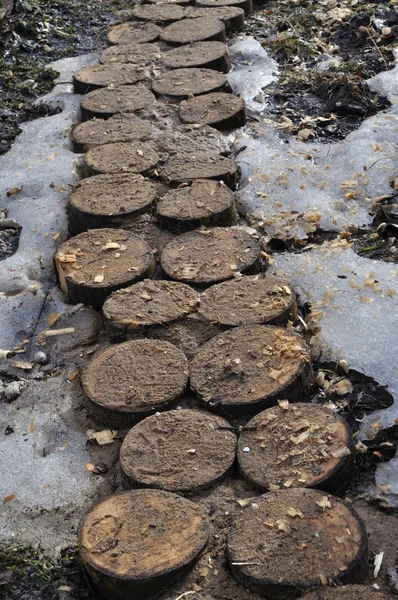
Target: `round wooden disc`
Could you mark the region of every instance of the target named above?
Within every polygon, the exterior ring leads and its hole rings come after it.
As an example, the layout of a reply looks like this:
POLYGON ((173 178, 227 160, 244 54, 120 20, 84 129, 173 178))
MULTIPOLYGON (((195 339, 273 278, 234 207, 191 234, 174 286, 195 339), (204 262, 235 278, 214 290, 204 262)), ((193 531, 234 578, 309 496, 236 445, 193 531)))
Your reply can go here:
POLYGON ((124 142, 131 142, 148 139, 152 133, 153 127, 152 123, 140 119, 131 114, 129 115, 117 114, 107 119, 91 119, 76 126, 72 131, 72 138, 77 152, 86 152, 92 148, 109 143, 124 142))
POLYGON ((79 183, 73 190, 69 198, 68 208, 69 224, 69 231, 74 235, 88 229, 95 229, 103 227, 113 227, 122 226, 125 221, 146 211, 153 205, 157 195, 155 184, 140 175, 129 173, 121 174, 104 174, 83 179, 79 183))
POLYGON ((351 580, 363 570, 366 560, 367 538, 364 526, 355 513, 351 510, 339 499, 317 490, 298 488, 267 493, 255 499, 255 504, 245 509, 244 516, 233 524, 229 533, 227 552, 233 574, 245 587, 271 598, 294 598, 305 590, 323 584, 344 579, 351 580))
POLYGON ((195 180, 190 186, 171 190, 161 197, 157 203, 157 217, 162 226, 180 232, 197 228, 201 226, 228 226, 237 224, 237 216, 234 195, 228 187, 217 181, 207 180, 195 180))
POLYGON ((195 6, 199 8, 216 8, 220 7, 229 6, 237 7, 243 9, 246 16, 250 16, 253 11, 253 5, 252 0, 196 0, 195 6))
POLYGON ((157 95, 161 95, 170 96, 174 98, 186 98, 192 95, 199 95, 222 90, 231 92, 226 75, 210 69, 198 68, 180 68, 162 74, 152 81, 152 91, 157 95))
POLYGON ((106 229, 89 230, 76 236, 60 246, 55 256, 55 264, 57 269, 61 290, 68 294, 69 302, 73 304, 81 303, 91 305, 96 309, 101 308, 104 301, 113 291, 131 284, 152 275, 155 263, 152 251, 144 240, 129 232, 121 229, 106 229))
POLYGON ((130 426, 132 417, 165 407, 184 392, 188 377, 188 362, 182 351, 166 341, 140 339, 117 344, 94 358, 84 372, 82 378, 83 391, 89 401, 93 418, 107 424, 120 422, 122 427, 130 426))
POLYGON ((289 319, 296 314, 297 309, 295 295, 285 283, 270 275, 263 275, 247 276, 213 286, 204 292, 201 297, 200 313, 211 322, 226 326, 237 326, 255 324, 272 324, 277 325, 286 324, 289 319))
POLYGON ((111 496, 90 510, 85 517, 79 529, 78 540, 80 557, 89 576, 95 592, 107 600, 129 600, 133 598, 142 598, 152 595, 171 583, 192 566, 209 541, 210 533, 210 522, 202 508, 195 504, 179 496, 159 490, 134 490, 111 496))
POLYGON ((133 9, 132 14, 135 19, 140 20, 149 21, 161 24, 166 24, 181 20, 184 16, 184 9, 180 6, 176 4, 169 4, 164 3, 160 4, 148 4, 139 6, 133 9))
POLYGON ((141 142, 137 143, 129 142, 119 142, 95 147, 88 151, 84 156, 84 161, 88 168, 90 173, 95 175, 103 173, 121 173, 125 172, 138 173, 144 173, 149 171, 154 168, 159 160, 159 156, 154 147, 149 144, 141 142))
POLYGON ((226 32, 224 23, 221 20, 209 17, 195 18, 195 21, 188 19, 174 23, 165 28, 162 32, 161 39, 166 42, 173 45, 180 45, 200 41, 217 41, 226 42, 226 32))
POLYGON ((238 459, 241 472, 251 483, 265 490, 273 490, 284 487, 313 487, 337 494, 343 493, 349 485, 353 462, 354 445, 351 432, 345 420, 336 413, 320 405, 299 403, 293 404, 286 403, 281 406, 272 407, 255 416, 247 425, 247 430, 240 435, 238 449, 238 459))
POLYGON ((258 270, 260 249, 258 241, 248 234, 244 229, 236 228, 217 228, 194 231, 183 234, 170 241, 165 247, 161 256, 161 266, 165 273, 173 279, 187 283, 206 285, 232 278, 234 273, 252 270, 258 270))
POLYGON ((357 585, 352 585, 335 587, 325 587, 310 593, 303 596, 303 600, 388 600, 392 597, 386 595, 385 593, 375 589, 373 587, 362 585, 357 585))
POLYGON ((155 43, 124 43, 107 48, 100 53, 99 62, 102 64, 132 64, 138 67, 144 67, 158 61, 162 55, 159 45, 155 43))
POLYGON ((129 64, 103 64, 84 67, 73 74, 74 93, 79 94, 85 94, 96 89, 107 87, 111 85, 131 85, 146 78, 143 69, 129 64))
POLYGON ((277 398, 287 398, 300 401, 310 392, 310 382, 311 366, 309 360, 309 350, 304 342, 294 334, 280 327, 265 325, 256 325, 236 328, 221 333, 199 349, 190 366, 190 383, 197 396, 214 406, 220 406, 232 409, 241 409, 247 412, 257 411, 276 403, 277 398))
POLYGON ((120 451, 120 462, 127 484, 141 487, 152 487, 179 492, 196 492, 220 481, 231 467, 235 459, 236 447, 236 435, 227 429, 230 424, 222 418, 195 410, 174 410, 150 416, 132 428, 125 438, 120 451))
POLYGON ((183 123, 189 123, 206 124, 221 130, 234 129, 244 126, 247 120, 245 103, 243 99, 234 95, 220 92, 215 92, 202 96, 183 100, 180 104, 180 117, 183 123))
POLYGON ((124 86, 116 86, 112 88, 104 88, 92 91, 84 96, 81 102, 82 121, 85 121, 94 117, 108 118, 116 114, 126 114, 141 110, 155 101, 155 96, 147 89, 138 85, 128 85, 124 86))
POLYGON ((184 67, 188 68, 195 67, 201 67, 215 70, 224 73, 228 73, 232 67, 226 45, 223 42, 211 41, 209 42, 196 42, 175 48, 165 53, 162 58, 162 63, 169 68, 176 69, 184 67))
POLYGON ((243 9, 235 6, 226 6, 210 8, 200 8, 196 7, 188 8, 185 11, 185 18, 198 18, 209 17, 218 19, 223 21, 227 32, 238 31, 242 30, 245 25, 245 14, 243 9))
POLYGON ((142 0, 142 4, 168 4, 166 5, 172 4, 176 4, 182 6, 191 6, 195 4, 195 0, 142 0))
POLYGON ((109 45, 146 43, 154 41, 159 37, 161 31, 160 27, 153 23, 147 22, 127 22, 112 27, 108 30, 107 39, 109 45))
POLYGON ((132 332, 155 325, 163 325, 174 321, 193 311, 197 307, 199 300, 197 292, 185 284, 171 281, 146 280, 116 292, 110 296, 103 306, 103 312, 106 328, 112 337, 121 337, 130 331, 132 332))
POLYGON ((232 189, 234 189, 239 181, 240 174, 239 169, 234 159, 225 157, 207 152, 198 151, 193 154, 187 152, 182 156, 178 156, 167 161, 164 167, 161 171, 161 176, 164 181, 173 184, 188 183, 197 179, 212 179, 222 181, 232 189))

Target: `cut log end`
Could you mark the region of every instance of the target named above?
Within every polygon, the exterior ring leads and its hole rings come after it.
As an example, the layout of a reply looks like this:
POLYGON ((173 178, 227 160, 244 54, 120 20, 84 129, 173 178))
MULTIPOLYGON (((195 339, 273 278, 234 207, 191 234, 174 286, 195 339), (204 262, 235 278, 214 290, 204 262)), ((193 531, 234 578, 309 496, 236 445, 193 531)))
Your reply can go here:
POLYGON ((177 184, 193 182, 198 179, 212 179, 220 181, 224 183, 232 189, 235 189, 240 179, 240 171, 234 159, 221 156, 210 152, 202 151, 198 151, 194 153, 187 152, 183 155, 180 155, 167 161, 160 173, 161 178, 167 183, 172 184, 177 184))
POLYGON ((138 68, 142 68, 155 63, 161 58, 162 54, 160 47, 157 43, 129 43, 112 46, 106 49, 101 52, 99 60, 100 64, 108 64, 112 65, 119 64, 130 64, 135 66, 138 68))
POLYGON ((86 121, 92 118, 97 117, 107 119, 116 114, 124 114, 131 113, 142 110, 155 101, 155 96, 147 89, 139 85, 128 85, 124 86, 116 86, 112 88, 103 88, 90 92, 84 96, 81 102, 82 121, 86 121))
POLYGON ((205 124, 221 130, 230 130, 245 126, 247 120, 245 103, 243 99, 230 94, 219 92, 214 92, 206 95, 192 98, 185 100, 180 103, 180 117, 183 123, 188 123, 205 124))
POLYGON ((119 142, 96 147, 88 151, 84 156, 84 161, 90 175, 125 173, 148 173, 155 167, 159 160, 159 155, 152 145, 144 143, 119 142))
POLYGON ((221 20, 225 25, 227 33, 231 32, 240 31, 245 27, 245 14, 243 9, 235 6, 206 7, 200 8, 196 6, 195 7, 186 9, 185 14, 186 18, 213 18, 221 20))
POLYGON ((195 42, 191 44, 178 47, 165 53, 162 58, 162 62, 166 67, 174 69, 183 68, 199 67, 211 69, 224 73, 228 73, 232 67, 226 45, 221 42, 211 41, 213 42, 195 42))
POLYGON ((154 41, 160 36, 161 30, 156 24, 148 22, 126 22, 110 28, 107 34, 107 40, 109 45, 146 43, 154 41))
POLYGON ((171 24, 184 18, 184 9, 180 5, 169 3, 162 3, 160 4, 144 4, 133 9, 132 14, 133 18, 139 20, 152 22, 164 25, 171 24))
POLYGON ((173 98, 179 99, 191 97, 218 91, 222 91, 227 92, 231 91, 227 79, 225 75, 214 70, 201 68, 181 68, 162 74, 153 80, 152 85, 153 92, 158 96, 169 96, 173 98))
POLYGON ((234 7, 241 8, 244 12, 246 16, 251 16, 253 9, 253 4, 252 0, 196 0, 195 5, 198 8, 203 8, 207 9, 209 8, 234 7))
POLYGON ((85 94, 94 90, 110 86, 131 85, 143 80, 147 77, 146 76, 143 69, 130 64, 109 64, 107 65, 97 65, 84 67, 73 74, 74 93, 79 94, 85 94))
POLYGON ((74 127, 71 133, 74 146, 76 152, 86 152, 92 148, 110 143, 123 142, 134 142, 148 139, 151 135, 153 128, 152 124, 148 121, 141 120, 133 115, 116 114, 108 119, 91 119, 74 127))
POLYGON ((193 19, 185 19, 176 23, 171 24, 162 31, 161 38, 166 43, 179 46, 185 44, 201 41, 215 41, 226 42, 226 31, 224 23, 218 19, 204 16, 204 17, 193 19))

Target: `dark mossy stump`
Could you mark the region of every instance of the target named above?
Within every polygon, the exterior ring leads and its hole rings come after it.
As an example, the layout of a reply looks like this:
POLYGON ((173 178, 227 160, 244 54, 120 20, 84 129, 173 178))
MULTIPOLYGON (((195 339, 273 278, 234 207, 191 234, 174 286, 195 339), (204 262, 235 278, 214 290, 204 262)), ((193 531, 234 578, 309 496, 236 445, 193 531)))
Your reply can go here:
POLYGON ((281 401, 281 405, 267 409, 256 416, 249 422, 239 439, 238 459, 241 472, 252 484, 265 490, 274 490, 279 488, 308 487, 320 489, 340 496, 346 491, 351 479, 354 462, 354 445, 351 431, 346 421, 336 413, 320 405, 299 403, 290 405, 287 401, 281 401))
POLYGON ((90 510, 84 518, 78 533, 78 544, 80 557, 95 593, 104 600, 130 600, 134 598, 142 599, 155 595, 186 573, 193 565, 209 542, 211 528, 209 519, 201 507, 177 495, 159 490, 134 490, 111 496, 90 510))
POLYGON ((201 297, 200 313, 211 322, 228 327, 256 324, 262 324, 285 325, 289 319, 294 320, 298 311, 294 294, 284 281, 266 274, 251 276, 244 276, 238 279, 226 282, 213 286, 205 291, 201 297))
POLYGON ((164 3, 160 4, 144 4, 133 9, 132 14, 134 19, 153 22, 163 25, 168 25, 176 21, 178 21, 184 18, 184 10, 180 5, 169 3, 164 3))
POLYGON ((194 7, 185 9, 185 18, 213 18, 221 20, 224 23, 227 33, 237 31, 241 31, 245 25, 245 14, 243 9, 235 6, 221 6, 223 7, 205 8, 194 7))
POLYGON ((232 92, 226 76, 220 72, 209 69, 201 68, 182 68, 163 73, 152 81, 152 91, 158 96, 168 96, 177 99, 181 99, 217 91, 232 92))
POLYGON ((104 174, 83 179, 74 188, 69 198, 68 207, 69 231, 73 236, 89 229, 97 229, 107 227, 122 227, 126 221, 150 210, 154 204, 157 194, 155 184, 139 175, 130 173, 121 174, 104 174))
POLYGON ((159 155, 153 146, 149 144, 141 142, 137 143, 129 142, 119 142, 95 147, 88 151, 84 156, 84 161, 91 175, 95 175, 109 173, 123 173, 127 172, 136 173, 148 173, 155 167, 159 160, 159 155))
POLYGON ((191 185, 177 189, 170 190, 157 201, 157 218, 162 227, 181 233, 203 226, 229 226, 237 224, 237 215, 234 195, 228 187, 217 181, 207 180, 195 180, 191 185))
POLYGON ((68 295, 68 301, 72 304, 82 303, 86 305, 90 305, 97 310, 101 308, 105 300, 112 292, 148 277, 152 276, 155 266, 155 262, 152 251, 144 240, 129 232, 121 229, 97 229, 82 233, 72 238, 60 246, 55 256, 54 261, 62 291, 68 295))
POLYGON ((183 46, 178 47, 165 53, 162 58, 162 63, 167 67, 173 69, 199 67, 216 70, 222 73, 228 73, 231 68, 231 64, 230 59, 226 45, 221 42, 212 41, 210 42, 196 42, 183 46))
POLYGON ((318 490, 296 488, 271 492, 256 498, 254 503, 245 509, 243 517, 234 523, 229 532, 227 553, 232 573, 246 588, 272 599, 293 598, 314 587, 340 581, 348 582, 361 580, 366 573, 367 561, 367 538, 365 529, 355 512, 339 499, 318 490))
POLYGON ((194 153, 187 152, 183 155, 174 157, 167 161, 160 173, 161 178, 168 184, 174 184, 189 183, 199 179, 211 179, 223 182, 232 189, 235 189, 240 180, 240 171, 234 159, 202 151, 198 151, 194 153))
POLYGON ((244 12, 246 16, 250 16, 253 11, 253 4, 252 0, 196 0, 195 6, 199 8, 216 8, 228 6, 236 7, 241 8, 244 12))
POLYGON ((74 93, 79 94, 85 94, 94 90, 110 86, 131 85, 143 80, 146 78, 143 68, 137 67, 133 65, 125 64, 103 64, 84 67, 73 74, 74 93))
POLYGON ((137 67, 144 67, 152 64, 161 59, 162 53, 158 44, 156 43, 122 43, 124 44, 115 45, 105 49, 100 53, 99 62, 102 64, 131 64, 137 67))
POLYGON ((352 584, 354 585, 350 585, 335 587, 322 587, 322 588, 303 596, 303 600, 392 600, 392 597, 379 590, 377 590, 370 586, 360 585, 352 584))
POLYGON ((236 129, 245 125, 247 120, 246 109, 245 103, 243 99, 231 94, 219 92, 215 92, 206 95, 183 100, 180 104, 180 117, 183 123, 194 123, 208 125, 221 130, 227 130, 236 129))
POLYGON ((154 126, 149 121, 145 121, 131 114, 127 115, 117 114, 107 119, 90 119, 74 127, 71 134, 74 145, 75 152, 86 152, 92 148, 110 143, 123 142, 134 142, 148 139, 151 135, 154 126))
POLYGON ((137 333, 155 325, 166 325, 183 317, 196 309, 200 299, 197 292, 187 285, 178 282, 157 280, 146 280, 116 292, 109 297, 103 307, 103 314, 106 328, 111 338, 123 338, 129 333, 137 333))
POLYGON ((91 418, 107 427, 126 428, 154 411, 166 408, 171 402, 183 394, 186 387, 188 376, 188 360, 180 349, 165 341, 138 339, 115 345, 93 359, 83 373, 82 384, 91 418))
POLYGON ((235 328, 218 335, 198 350, 190 366, 190 385, 198 397, 211 406, 245 414, 256 413, 276 403, 278 399, 285 398, 295 401, 303 400, 310 395, 312 380, 312 371, 308 348, 302 339, 284 328, 266 325, 255 325, 235 328))
POLYGON ((202 411, 190 410, 174 410, 151 416, 133 427, 125 438, 120 451, 120 463, 126 487, 152 487, 176 492, 193 493, 209 487, 222 479, 230 469, 235 460, 236 448, 236 435, 229 429, 229 423, 221 418, 202 411))
POLYGON ((82 120, 85 121, 97 117, 106 119, 116 114, 127 114, 142 110, 155 101, 155 97, 150 91, 143 87, 138 85, 127 85, 125 86, 119 86, 104 88, 92 91, 84 96, 81 102, 81 108, 82 120))
POLYGON ((259 259, 260 251, 258 240, 254 238, 243 229, 237 228, 218 228, 196 230, 181 235, 170 241, 165 247, 161 256, 161 265, 164 272, 171 278, 186 283, 205 286, 231 278, 236 274, 242 272, 257 272, 261 267, 259 259))
POLYGON ((205 16, 201 18, 197 18, 193 21, 192 19, 187 19, 174 23, 163 29, 161 35, 161 39, 168 44, 180 46, 181 45, 201 41, 215 41, 226 42, 226 29, 224 24, 221 20, 205 16))
POLYGON ((154 23, 146 22, 127 22, 111 27, 107 33, 107 37, 108 45, 129 44, 146 43, 155 41, 160 36, 161 28, 154 23))

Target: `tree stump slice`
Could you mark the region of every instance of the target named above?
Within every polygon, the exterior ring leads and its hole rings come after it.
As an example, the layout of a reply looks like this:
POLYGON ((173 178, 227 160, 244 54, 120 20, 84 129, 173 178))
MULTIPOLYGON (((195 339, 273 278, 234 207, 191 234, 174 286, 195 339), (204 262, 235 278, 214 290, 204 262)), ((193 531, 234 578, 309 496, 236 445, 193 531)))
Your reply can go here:
POLYGON ((235 189, 239 182, 240 172, 238 167, 234 159, 225 157, 207 152, 198 151, 193 154, 187 152, 186 155, 174 157, 167 161, 160 173, 161 178, 167 183, 174 184, 188 183, 198 179, 212 179, 223 182, 232 189, 235 189))
POLYGON ((123 173, 127 172, 134 173, 147 173, 156 166, 160 157, 152 145, 145 143, 119 142, 121 143, 113 143, 93 148, 84 155, 84 161, 90 173, 94 175, 109 173, 123 173))
POLYGON ((215 285, 205 291, 201 296, 200 313, 211 322, 224 326, 231 327, 255 324, 285 325, 289 319, 295 319, 297 312, 297 307, 294 293, 283 281, 267 274, 251 276, 244 276, 238 279, 215 285))
POLYGON ((127 86, 116 86, 112 88, 104 88, 92 91, 85 95, 81 102, 81 106, 82 120, 85 121, 95 117, 107 119, 116 114, 126 114, 135 112, 144 109, 155 101, 155 97, 150 91, 143 87, 125 85, 127 86))
POLYGON ((369 586, 352 584, 352 585, 333 587, 324 587, 303 596, 303 600, 392 600, 392 597, 379 590, 377 590, 369 586))
POLYGON ((172 281, 146 280, 116 292, 109 297, 103 307, 103 313, 106 329, 112 338, 123 338, 129 333, 138 332, 155 325, 164 325, 177 320, 195 310, 199 302, 199 297, 196 291, 184 284, 172 281))
POLYGON ((137 67, 144 67, 152 64, 161 59, 162 53, 158 44, 156 43, 122 43, 124 44, 115 45, 107 48, 100 53, 99 62, 102 64, 131 64, 137 67))
POLYGON ((127 22, 112 27, 108 30, 107 37, 108 45, 129 44, 147 43, 152 42, 159 38, 162 29, 154 23, 146 22, 127 22))
POLYGON ((114 86, 125 85, 131 85, 146 78, 143 69, 130 64, 108 64, 104 65, 96 65, 84 67, 73 74, 74 93, 79 94, 85 94, 91 91, 112 85, 114 86))
POLYGON ((149 121, 145 121, 131 114, 129 115, 117 114, 106 120, 94 118, 79 124, 72 131, 72 138, 76 152, 86 152, 92 148, 110 143, 123 142, 134 142, 148 139, 151 135, 154 126, 149 121))
POLYGON ((92 418, 108 427, 125 428, 130 426, 139 419, 157 410, 166 408, 171 402, 183 394, 188 380, 188 360, 180 349, 165 341, 139 339, 122 343, 112 347, 93 359, 84 372, 82 378, 82 385, 92 418))
POLYGON ((184 10, 180 5, 169 3, 163 3, 161 4, 144 4, 133 9, 132 14, 134 19, 157 23, 163 25, 167 25, 180 20, 184 18, 184 10))
POLYGON ((336 413, 320 405, 299 403, 286 404, 270 408, 257 415, 247 425, 247 429, 240 435, 238 449, 238 460, 241 472, 250 483, 266 491, 287 487, 308 487, 320 489, 341 496, 346 490, 350 482, 354 463, 354 445, 351 431, 346 421, 336 413))
POLYGON ((152 275, 155 267, 155 261, 151 250, 144 240, 129 232, 121 229, 106 229, 91 230, 80 234, 72 238, 60 246, 54 258, 60 286, 63 292, 68 295, 68 299, 71 304, 83 303, 99 310, 105 300, 112 292, 152 275))
POLYGON ((195 0, 142 0, 142 4, 160 4, 173 5, 188 6, 192 6, 195 4, 195 0))
POLYGON ((226 31, 224 23, 218 19, 204 16, 204 17, 195 19, 195 22, 191 19, 186 19, 172 24, 162 30, 161 39, 166 43, 179 46, 185 44, 201 41, 215 41, 226 42, 226 31))
POLYGON ((247 121, 246 108, 245 103, 243 99, 234 95, 220 92, 215 92, 203 96, 191 98, 184 100, 180 103, 180 117, 183 123, 188 123, 205 124, 216 128, 220 130, 227 130, 236 129, 245 125, 247 121))
POLYGON ((244 12, 246 16, 250 16, 253 11, 253 4, 252 0, 196 0, 195 6, 199 8, 216 8, 228 6, 236 7, 241 8, 244 12))
POLYGON ((132 428, 123 441, 120 453, 120 463, 125 482, 128 487, 148 487, 184 493, 193 493, 209 487, 223 479, 234 463, 236 450, 236 435, 227 429, 230 423, 221 418, 201 411, 191 410, 174 410, 150 416, 132 428))
POLYGON ((213 18, 221 20, 224 23, 227 33, 241 31, 245 25, 245 14, 243 9, 235 6, 220 6, 222 7, 206 8, 202 8, 194 7, 185 9, 185 18, 213 18))
POLYGON ((69 228, 70 234, 75 235, 89 229, 97 229, 105 227, 120 227, 129 219, 137 216, 149 210, 154 204, 157 194, 156 187, 154 183, 137 174, 125 173, 121 174, 104 174, 83 179, 73 190, 69 198, 68 206, 69 228))
POLYGON ((246 507, 243 517, 235 522, 230 529, 227 550, 227 554, 233 575, 247 588, 269 598, 293 598, 301 595, 303 591, 332 582, 352 581, 364 575, 367 559, 367 536, 363 525, 354 511, 346 506, 342 500, 313 489, 296 488, 271 492, 255 499, 255 506, 246 507))
POLYGON ((162 63, 167 67, 173 69, 199 67, 216 70, 222 73, 228 73, 231 69, 231 63, 227 48, 224 43, 215 41, 209 42, 196 42, 183 46, 177 47, 165 53, 162 58, 162 63))
POLYGON ((158 96, 169 96, 176 99, 181 99, 217 91, 232 92, 228 82, 227 77, 221 73, 210 69, 198 68, 182 68, 163 73, 152 81, 152 91, 158 96))
POLYGON ((256 325, 235 328, 221 333, 199 349, 190 366, 190 385, 197 396, 209 405, 247 414, 257 412, 274 404, 282 397, 296 402, 304 399, 311 393, 312 373, 308 347, 298 336, 283 328, 267 325, 256 325))
POLYGON ((157 593, 172 583, 190 569, 209 542, 210 534, 210 521, 201 507, 177 495, 158 490, 135 490, 113 495, 98 504, 87 513, 79 529, 78 542, 80 557, 95 592, 105 600, 131 600, 131 598, 146 598, 157 593))
POLYGON ((205 286, 231 278, 238 272, 256 271, 260 268, 259 261, 260 248, 258 241, 248 234, 245 230, 238 228, 213 228, 206 230, 197 230, 183 234, 170 241, 165 247, 161 256, 161 265, 164 272, 171 278, 181 282, 205 286))
POLYGON ((217 181, 197 179, 189 186, 168 191, 157 201, 157 218, 162 227, 173 230, 179 233, 197 228, 201 226, 229 226, 237 224, 237 215, 234 195, 228 187, 217 181))

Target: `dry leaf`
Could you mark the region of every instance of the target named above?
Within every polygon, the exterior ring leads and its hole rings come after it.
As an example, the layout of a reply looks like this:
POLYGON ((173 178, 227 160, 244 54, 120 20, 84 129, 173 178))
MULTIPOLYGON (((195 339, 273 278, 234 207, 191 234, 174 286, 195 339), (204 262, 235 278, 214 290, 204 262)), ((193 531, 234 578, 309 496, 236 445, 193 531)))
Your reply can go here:
POLYGON ((102 273, 97 275, 94 278, 94 282, 97 283, 102 283, 104 279, 104 274, 102 273))
POLYGON ((324 510, 327 508, 331 508, 332 506, 327 496, 323 496, 321 500, 317 501, 316 500, 316 504, 324 510))
POLYGON ((47 337, 51 337, 59 335, 70 334, 75 332, 75 328, 74 327, 70 327, 68 328, 64 328, 56 330, 48 330, 43 333, 47 337))
POLYGON ((289 408, 289 401, 287 400, 278 400, 278 406, 284 410, 288 410, 289 408))
POLYGON ((93 430, 87 430, 87 437, 90 439, 95 439, 99 445, 104 445, 109 444, 114 442, 118 435, 118 431, 112 430, 104 430, 97 432, 93 430))
POLYGON ((348 380, 347 379, 343 379, 334 385, 334 391, 338 394, 336 395, 342 396, 353 392, 353 387, 352 383, 348 380))
POLYGON ((380 570, 384 555, 384 551, 381 552, 375 556, 374 561, 374 578, 377 578, 378 575, 380 570))
POLYGON ((5 497, 3 497, 3 502, 6 503, 11 501, 16 498, 16 495, 15 494, 11 494, 5 497))
POLYGON ((347 447, 342 447, 335 450, 331 451, 331 455, 335 458, 342 458, 342 457, 351 455, 351 452, 349 448, 347 447))
POLYGON ((100 249, 103 251, 115 249, 120 249, 120 245, 118 243, 109 241, 100 249))
POLYGON ((24 186, 19 186, 21 187, 17 187, 10 189, 12 190, 8 190, 6 194, 7 196, 8 197, 13 196, 18 194, 22 191, 23 187, 24 186))
POLYGON ((286 512, 287 515, 294 518, 295 517, 305 518, 302 512, 298 509, 292 508, 294 507, 289 507, 286 512))

